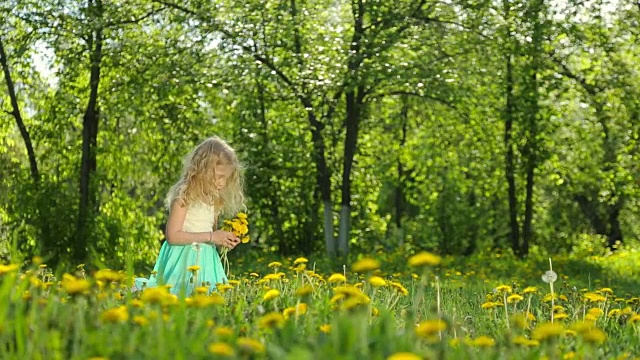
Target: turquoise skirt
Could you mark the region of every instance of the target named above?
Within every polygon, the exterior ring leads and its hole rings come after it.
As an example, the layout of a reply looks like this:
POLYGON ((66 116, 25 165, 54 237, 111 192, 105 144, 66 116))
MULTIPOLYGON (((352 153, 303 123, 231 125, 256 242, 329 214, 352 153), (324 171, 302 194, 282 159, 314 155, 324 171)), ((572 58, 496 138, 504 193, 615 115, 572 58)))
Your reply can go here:
POLYGON ((161 248, 150 279, 136 278, 134 282, 135 290, 141 290, 146 287, 155 287, 159 285, 171 285, 170 292, 180 296, 190 296, 196 287, 206 286, 210 292, 216 290, 216 284, 228 282, 219 254, 215 246, 208 244, 184 245, 172 245, 165 241, 161 248), (190 270, 191 266, 200 268, 190 270))

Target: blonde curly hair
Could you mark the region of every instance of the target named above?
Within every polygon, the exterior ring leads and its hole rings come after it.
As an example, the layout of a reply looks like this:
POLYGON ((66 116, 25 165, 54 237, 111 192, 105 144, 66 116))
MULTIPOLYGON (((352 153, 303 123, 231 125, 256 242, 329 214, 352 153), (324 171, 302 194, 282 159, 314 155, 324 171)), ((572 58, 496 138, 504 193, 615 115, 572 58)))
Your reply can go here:
POLYGON ((180 180, 170 188, 165 200, 165 206, 169 209, 174 200, 179 200, 185 207, 198 201, 215 207, 216 214, 224 214, 228 216, 235 216, 237 212, 244 210, 244 201, 242 167, 233 148, 216 135, 205 140, 197 146, 184 158, 182 174, 180 180), (231 172, 224 188, 218 192, 215 186, 216 175, 215 170, 219 165, 231 167, 231 172))

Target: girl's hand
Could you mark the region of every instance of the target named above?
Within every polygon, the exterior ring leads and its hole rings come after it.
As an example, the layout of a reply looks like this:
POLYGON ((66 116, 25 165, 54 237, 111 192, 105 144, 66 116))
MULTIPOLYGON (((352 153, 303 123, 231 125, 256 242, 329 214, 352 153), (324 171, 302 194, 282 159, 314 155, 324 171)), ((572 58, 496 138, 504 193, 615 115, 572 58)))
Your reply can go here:
POLYGON ((226 247, 232 249, 240 243, 240 239, 236 236, 233 233, 221 230, 217 230, 212 233, 211 239, 213 244, 226 247))

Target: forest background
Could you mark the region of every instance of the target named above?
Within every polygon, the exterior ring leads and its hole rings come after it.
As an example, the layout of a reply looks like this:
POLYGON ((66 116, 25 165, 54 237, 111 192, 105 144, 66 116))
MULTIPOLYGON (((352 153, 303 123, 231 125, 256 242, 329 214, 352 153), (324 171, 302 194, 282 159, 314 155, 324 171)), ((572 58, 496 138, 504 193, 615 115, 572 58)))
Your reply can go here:
POLYGON ((182 158, 195 144, 216 133, 236 147, 244 164, 252 242, 235 250, 235 257, 272 252, 281 256, 316 255, 333 259, 363 253, 429 250, 444 255, 465 256, 484 251, 513 253, 517 258, 537 254, 588 254, 636 244, 640 230, 640 88, 639 1, 458 0, 241 1, 60 0, 5 0, 0 7, 0 111, 0 258, 7 263, 12 256, 42 254, 50 265, 101 264, 119 269, 128 261, 147 271, 157 255, 167 214, 163 202, 167 189, 179 178, 182 158))

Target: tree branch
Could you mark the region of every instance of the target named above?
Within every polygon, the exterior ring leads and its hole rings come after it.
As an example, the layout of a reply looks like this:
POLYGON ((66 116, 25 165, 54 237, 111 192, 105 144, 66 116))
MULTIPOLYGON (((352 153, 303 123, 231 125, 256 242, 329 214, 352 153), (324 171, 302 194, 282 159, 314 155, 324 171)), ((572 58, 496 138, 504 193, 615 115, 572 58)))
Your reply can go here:
MULTIPOLYGON (((276 74, 294 93, 300 100, 309 101, 298 91, 297 87, 291 79, 271 61, 267 57, 257 53, 248 45, 238 45, 244 52, 250 54, 255 60, 260 62, 266 66, 276 74)), ((167 7, 175 9, 197 17, 213 26, 218 31, 223 35, 231 40, 236 40, 236 36, 230 31, 223 28, 217 23, 209 17, 200 16, 197 12, 180 5, 162 0, 155 0, 153 1, 164 5, 167 7)))
POLYGON ((366 102, 370 99, 375 99, 382 98, 386 96, 395 96, 402 95, 418 97, 432 100, 443 104, 449 107, 454 110, 457 110, 456 106, 453 103, 443 99, 426 94, 422 94, 415 92, 400 90, 391 91, 382 93, 373 94, 367 98, 366 102))
POLYGON ((105 28, 109 28, 115 26, 131 24, 137 24, 137 23, 163 11, 168 8, 167 6, 163 6, 163 7, 155 9, 142 16, 138 18, 133 18, 133 19, 114 22, 113 21, 107 22, 104 26, 105 28))
POLYGON ((599 86, 590 84, 582 77, 578 75, 573 72, 567 67, 565 63, 553 56, 553 53, 550 59, 562 68, 561 74, 578 82, 581 86, 588 94, 592 96, 596 96, 601 90, 599 86))

